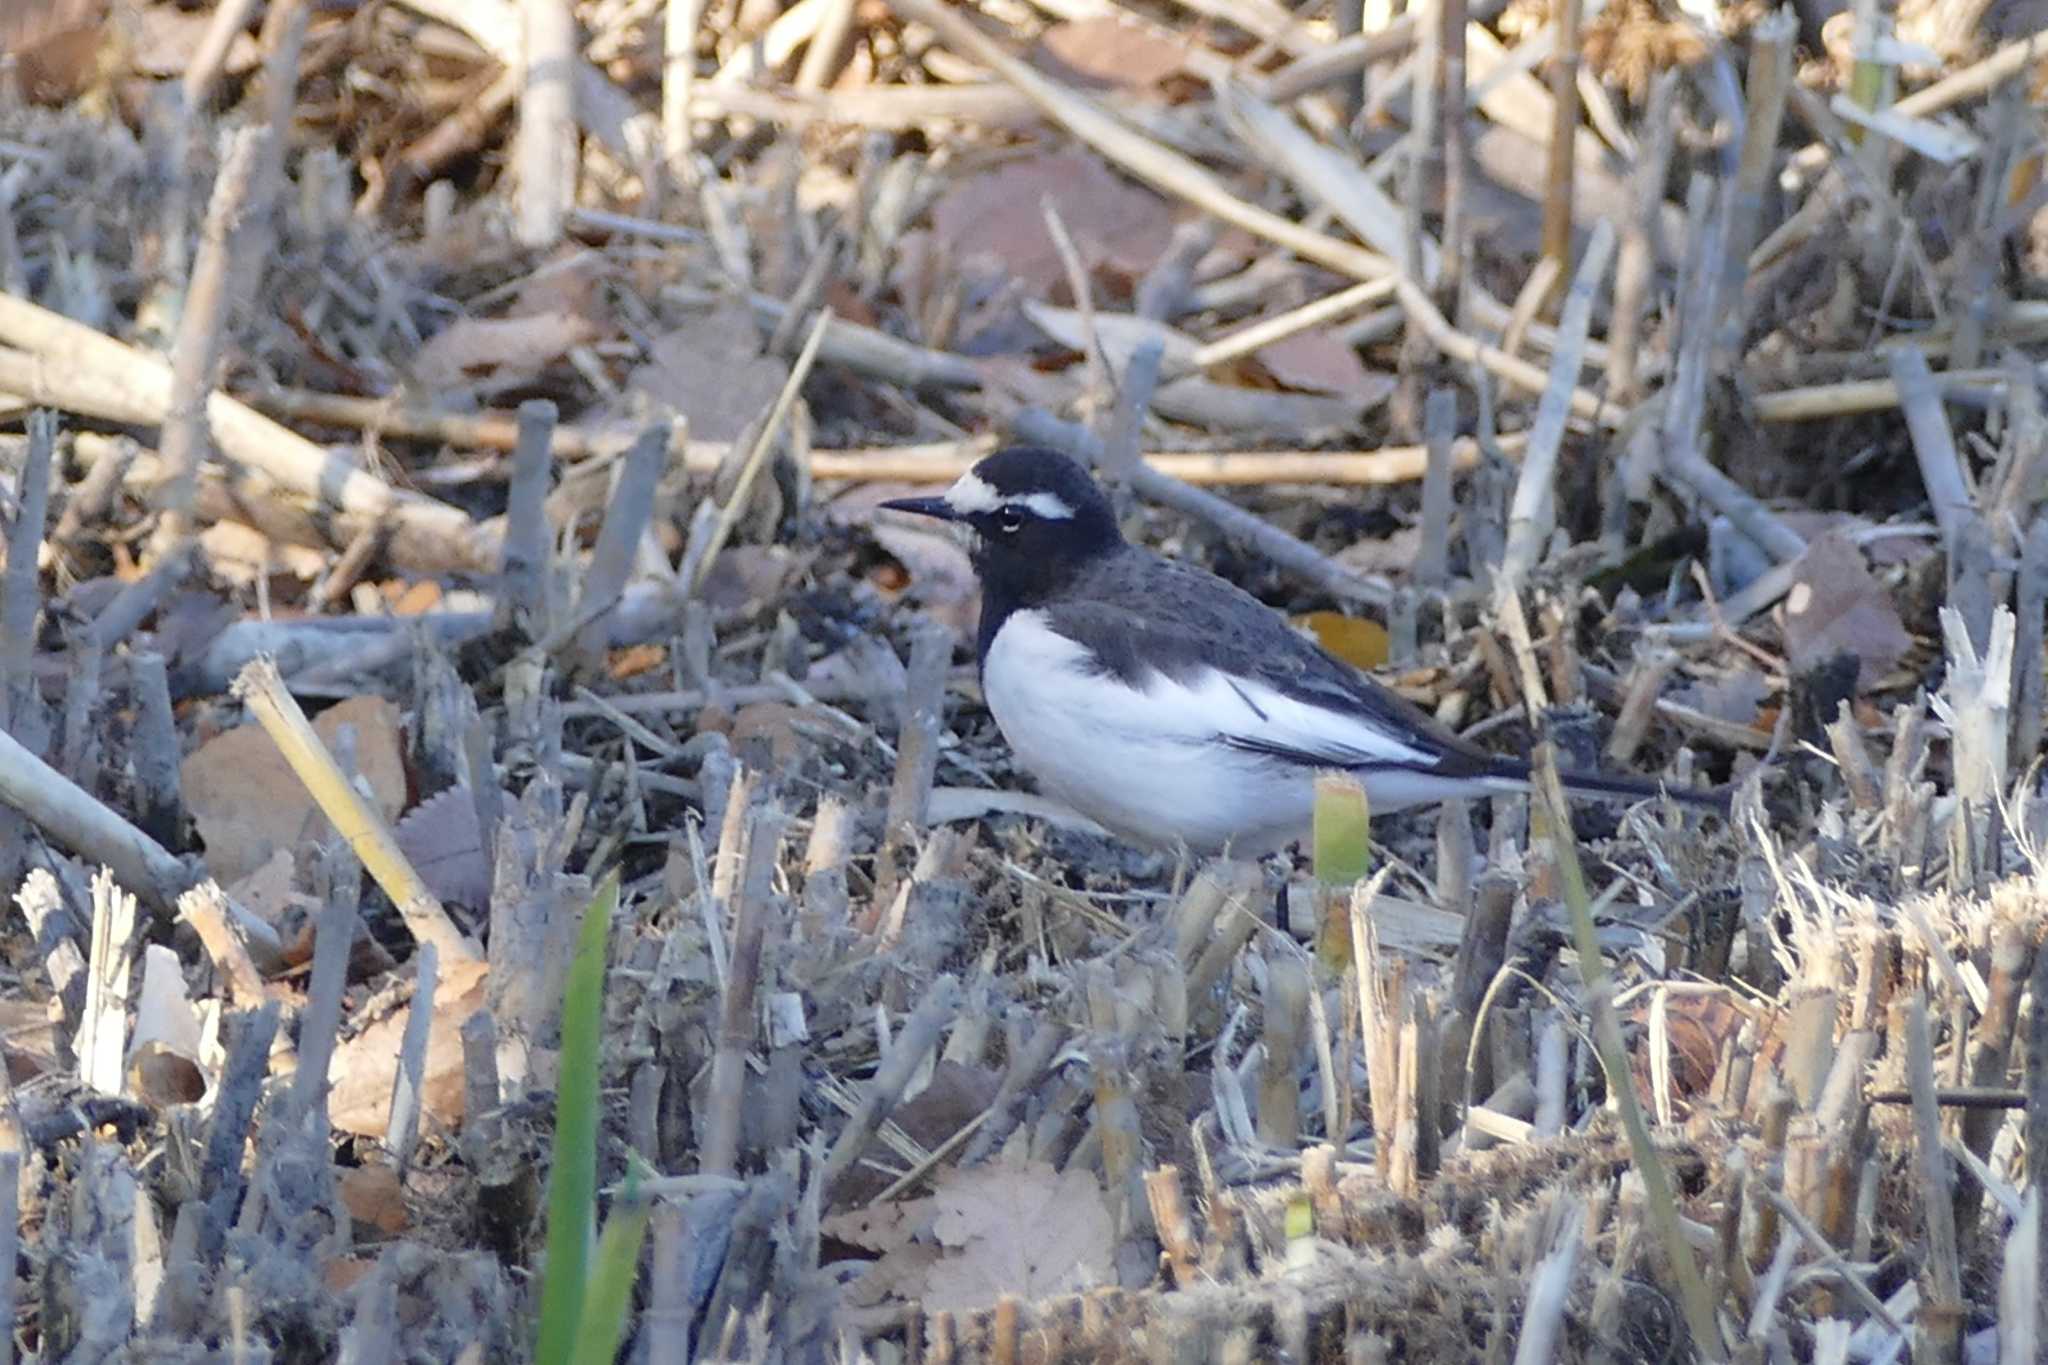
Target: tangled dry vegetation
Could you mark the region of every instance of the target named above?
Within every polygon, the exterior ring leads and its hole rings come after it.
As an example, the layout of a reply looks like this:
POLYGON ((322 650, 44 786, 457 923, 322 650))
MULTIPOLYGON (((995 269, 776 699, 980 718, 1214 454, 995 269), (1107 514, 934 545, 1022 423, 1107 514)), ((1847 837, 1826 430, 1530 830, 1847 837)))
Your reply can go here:
POLYGON ((2043 63, 2024 7, 1951 0, 1791 11, 1654 4, 1039 0, 395 0, 366 4, 70 0, 0 12, 0 437, 8 534, 0 616, 0 886, 9 887, 0 1135, 3 1353, 51 1360, 516 1361, 532 1354, 568 951, 598 873, 624 874, 605 983, 599 1171, 611 1207, 630 1151, 660 1173, 624 1351, 634 1361, 2036 1361, 2043 1351, 2040 1152, 2048 1151, 2048 812, 2040 781, 2048 559, 2043 63), (1662 804, 1569 813, 1519 797, 1378 821, 1368 869, 1334 834, 1311 858, 1192 866, 1124 847, 1028 792, 978 701, 972 580, 959 545, 874 510, 1016 436, 1076 451, 1127 495, 1132 533, 1231 575, 1482 744, 1740 787, 1731 820, 1662 804))

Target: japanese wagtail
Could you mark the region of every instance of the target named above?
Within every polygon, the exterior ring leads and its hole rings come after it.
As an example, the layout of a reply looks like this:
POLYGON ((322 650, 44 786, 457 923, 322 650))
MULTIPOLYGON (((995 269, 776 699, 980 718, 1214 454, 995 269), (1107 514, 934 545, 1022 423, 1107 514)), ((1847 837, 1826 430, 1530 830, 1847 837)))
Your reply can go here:
MULTIPOLYGON (((1152 847, 1259 855, 1306 835, 1312 821, 1315 772, 1332 769, 1356 775, 1375 815, 1440 800, 1526 790, 1530 764, 1485 753, 1321 648, 1252 595, 1204 570, 1126 542, 1107 497, 1081 465, 1051 450, 1019 447, 987 456, 939 496, 894 499, 881 506, 966 525, 973 533, 971 556, 983 593, 977 645, 984 699, 1019 762, 1052 794, 1117 834, 1152 847)), ((1569 772, 1562 779, 1568 793, 1642 799, 1664 790, 1654 782, 1569 772)), ((1722 793, 1672 790, 1675 797, 1724 807, 1722 793)))

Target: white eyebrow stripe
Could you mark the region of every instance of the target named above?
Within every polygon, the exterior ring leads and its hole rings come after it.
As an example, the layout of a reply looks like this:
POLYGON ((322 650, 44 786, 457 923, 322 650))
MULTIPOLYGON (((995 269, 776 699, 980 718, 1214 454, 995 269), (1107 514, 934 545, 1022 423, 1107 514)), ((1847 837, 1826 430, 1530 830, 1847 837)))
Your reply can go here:
POLYGON ((1019 504, 1044 520, 1071 520, 1075 514, 1074 508, 1056 494, 1041 490, 1019 500, 1019 504))
POLYGON ((1001 496, 993 486, 970 470, 959 477, 943 496, 945 501, 957 512, 968 514, 992 512, 1001 504, 1001 496))

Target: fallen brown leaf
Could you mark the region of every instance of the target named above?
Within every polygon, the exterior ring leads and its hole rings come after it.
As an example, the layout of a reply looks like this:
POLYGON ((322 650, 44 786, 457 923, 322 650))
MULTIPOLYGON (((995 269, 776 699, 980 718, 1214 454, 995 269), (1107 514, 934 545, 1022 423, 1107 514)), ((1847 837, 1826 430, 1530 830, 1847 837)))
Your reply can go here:
MULTIPOLYGON (((406 1011, 400 1010, 367 1026, 336 1049, 330 1072, 329 1110, 333 1126, 344 1132, 381 1139, 386 1133, 393 1082, 407 1020, 406 1011)), ((431 1023, 421 1095, 424 1114, 451 1128, 460 1124, 464 1114, 461 1025, 484 1004, 488 965, 480 960, 442 963, 431 1023)))
POLYGON ((1785 600, 1783 619, 1787 660, 1795 673, 1802 673, 1842 653, 1852 653, 1859 659, 1859 686, 1868 687, 1890 670, 1913 644, 1888 593, 1868 570, 1861 551, 1843 535, 1831 531, 1811 541, 1796 568, 1794 582, 1785 600))
MULTIPOLYGON (((276 852, 327 837, 332 829, 267 734, 252 722, 221 733, 187 756, 181 769, 181 790, 205 846, 209 872, 224 885, 235 883, 268 862, 276 852)), ((314 719, 314 729, 332 749, 342 725, 354 726, 356 770, 365 778, 384 817, 392 820, 404 806, 407 790, 397 707, 381 697, 357 696, 327 709, 314 719)))
POLYGON ((935 235, 962 265, 973 260, 1019 279, 1034 295, 1046 296, 1065 281, 1065 270, 1044 221, 1043 203, 1051 199, 1086 266, 1107 268, 1135 280, 1154 264, 1169 242, 1176 215, 1166 200, 1117 177, 1098 158, 1076 149, 1022 157, 957 185, 938 201, 932 212, 935 235))

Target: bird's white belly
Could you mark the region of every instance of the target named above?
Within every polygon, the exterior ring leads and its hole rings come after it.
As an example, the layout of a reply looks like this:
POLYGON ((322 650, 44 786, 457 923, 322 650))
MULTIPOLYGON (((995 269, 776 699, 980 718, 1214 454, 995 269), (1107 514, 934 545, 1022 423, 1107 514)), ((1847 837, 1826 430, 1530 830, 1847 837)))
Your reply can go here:
POLYGON ((1430 755, 1405 737, 1280 694, 1256 681, 1211 672, 1179 681, 1155 674, 1138 688, 1091 668, 1088 650, 1050 628, 1041 612, 1015 611, 999 629, 983 665, 983 696, 1019 762, 1054 796, 1127 838, 1156 846, 1257 855, 1308 835, 1314 810, 1314 773, 1308 765, 1281 761, 1246 746, 1254 740, 1287 747, 1341 742, 1361 758, 1351 769, 1361 778, 1375 815, 1510 783, 1437 776, 1419 768, 1430 755))
POLYGON ((1180 843, 1203 853, 1227 846, 1246 855, 1262 853, 1307 833, 1313 809, 1313 774, 1230 749, 1199 715, 1087 669, 1085 651, 1044 626, 1035 613, 1018 612, 999 631, 984 666, 985 700, 1018 761, 1051 794, 1121 835, 1161 848, 1180 843))

